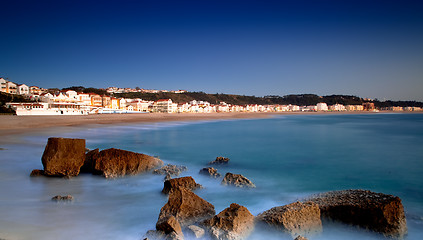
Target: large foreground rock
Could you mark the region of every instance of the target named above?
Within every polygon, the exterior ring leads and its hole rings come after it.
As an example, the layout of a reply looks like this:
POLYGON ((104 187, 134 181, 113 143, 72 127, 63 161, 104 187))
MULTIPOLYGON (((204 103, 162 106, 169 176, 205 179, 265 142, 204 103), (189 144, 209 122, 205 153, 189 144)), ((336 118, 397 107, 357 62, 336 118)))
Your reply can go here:
POLYGON ((225 177, 224 178, 221 183, 224 185, 233 185, 237 187, 242 187, 255 188, 256 186, 248 179, 242 175, 240 174, 226 173, 225 177))
POLYGON ((80 173, 80 169, 83 165, 85 160, 85 139, 57 138, 49 138, 42 157, 42 163, 44 167, 43 175, 50 176, 69 177, 76 176, 80 173))
POLYGON ((160 159, 147 155, 128 151, 119 149, 110 148, 110 149, 103 150, 97 153, 93 153, 91 161, 92 167, 95 174, 100 174, 107 178, 116 177, 127 175, 134 175, 138 174, 142 172, 149 171, 164 164, 160 159))
POLYGON ((349 224, 357 225, 370 230, 382 233, 387 236, 397 238, 402 238, 407 232, 406 220, 403 206, 399 197, 363 190, 345 190, 341 191, 337 191, 324 193, 311 198, 309 200, 319 205, 321 211, 322 217, 329 219, 343 222, 349 224))
POLYGON ((235 240, 242 239, 246 237, 253 231, 254 227, 254 216, 244 207, 233 202, 229 207, 225 209, 217 215, 210 219, 205 221, 204 224, 211 230, 209 230, 213 238, 221 240, 235 240))
POLYGON ((191 191, 202 187, 201 185, 196 183, 194 179, 190 176, 186 177, 185 177, 170 179, 165 181, 164 183, 164 187, 162 191, 163 193, 167 194, 174 189, 181 187, 185 188, 191 191))
POLYGON ((256 221, 263 223, 281 230, 291 234, 291 236, 295 237, 299 235, 305 236, 309 236, 313 235, 322 231, 322 226, 321 219, 320 210, 318 205, 312 202, 308 202, 304 203, 300 202, 296 202, 291 204, 279 207, 275 207, 260 214, 256 217, 256 221))
POLYGON ((159 216, 158 223, 163 221, 173 215, 178 221, 182 227, 204 220, 213 217, 215 214, 215 210, 213 205, 198 196, 189 190, 185 188, 177 188, 170 192, 168 201, 161 209, 159 216))

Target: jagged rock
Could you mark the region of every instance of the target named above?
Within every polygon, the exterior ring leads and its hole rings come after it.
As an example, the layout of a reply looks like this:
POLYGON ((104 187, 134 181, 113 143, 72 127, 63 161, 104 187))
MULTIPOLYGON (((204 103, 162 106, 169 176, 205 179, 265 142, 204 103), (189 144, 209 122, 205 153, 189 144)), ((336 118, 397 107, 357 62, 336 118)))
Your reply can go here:
POLYGON ((244 187, 255 188, 256 186, 248 179, 242 175, 240 174, 226 173, 225 177, 224 178, 221 183, 224 185, 233 185, 237 187, 244 187))
POLYGON ((202 238, 205 234, 205 230, 202 228, 195 225, 191 225, 187 227, 187 235, 194 237, 198 239, 202 238))
POLYGON ((62 195, 57 195, 53 197, 52 200, 55 201, 73 201, 74 199, 75 198, 71 195, 61 196, 62 195))
POLYGON ((41 176, 45 176, 44 173, 44 171, 43 170, 35 169, 31 172, 30 176, 33 177, 41 176))
POLYGON ((229 158, 223 157, 215 157, 217 158, 213 161, 209 162, 209 165, 217 164, 215 165, 224 164, 228 164, 230 160, 229 158))
POLYGON ((164 240, 166 236, 166 234, 162 231, 153 230, 149 230, 144 236, 144 240, 146 239, 159 240, 164 240))
POLYGON ((159 216, 158 222, 162 221, 170 216, 174 216, 179 222, 181 226, 186 226, 203 220, 209 218, 213 217, 215 214, 214 206, 208 202, 198 196, 189 190, 184 188, 176 188, 169 193, 169 197, 168 201, 161 209, 159 216))
POLYGON ((308 239, 302 236, 298 236, 293 240, 308 240, 308 239))
POLYGON ((381 233, 389 237, 402 238, 407 232, 406 220, 403 206, 399 197, 388 195, 381 193, 377 193, 365 190, 345 190, 341 191, 337 191, 329 192, 317 195, 307 200, 314 202, 319 205, 321 212, 323 218, 343 222, 349 224, 356 225, 377 232, 381 233))
POLYGON ((162 191, 163 193, 167 194, 174 189, 179 187, 183 187, 191 191, 202 187, 201 185, 196 183, 194 179, 190 176, 186 177, 176 178, 173 179, 167 180, 164 182, 164 187, 162 191))
POLYGON ((246 237, 251 233, 254 228, 254 216, 244 207, 233 202, 229 207, 225 209, 217 215, 212 218, 208 220, 204 221, 204 225, 209 227, 211 235, 214 239, 223 240, 235 240, 242 239, 246 237))
POLYGON ((180 236, 183 236, 182 230, 180 225, 176 218, 174 216, 170 215, 169 217, 163 219, 159 222, 156 223, 156 230, 161 231, 162 231, 166 234, 169 234, 173 232, 180 236))
POLYGON ((205 175, 207 175, 211 177, 217 178, 221 176, 217 171, 218 170, 212 167, 208 167, 206 168, 201 169, 199 173, 205 175))
POLYGON ((93 173, 94 171, 94 161, 98 155, 99 153, 99 149, 97 148, 98 149, 90 150, 87 153, 86 151, 84 164, 81 168, 81 172, 88 173, 93 173))
POLYGON ((153 173, 154 174, 162 175, 166 175, 166 176, 165 180, 169 180, 167 178, 174 176, 179 176, 180 173, 187 170, 187 167, 185 166, 180 166, 169 164, 166 165, 160 168, 154 170, 153 173))
POLYGON ((92 159, 93 173, 96 174, 102 175, 107 178, 117 177, 121 176, 130 175, 134 175, 138 174, 142 172, 148 171, 163 164, 161 160, 148 155, 128 151, 119 149, 110 148, 110 149, 103 150, 97 153, 92 155, 92 159))
POLYGON ((47 176, 60 176, 58 177, 68 176, 70 177, 78 175, 82 166, 83 166, 85 158, 85 139, 58 138, 49 138, 42 157, 42 163, 44 167, 44 174, 47 176))
POLYGON ((263 223, 281 230, 291 234, 291 236, 295 237, 299 235, 306 236, 310 236, 314 234, 322 232, 322 225, 320 215, 320 210, 318 205, 312 202, 296 202, 291 204, 283 206, 275 207, 260 214, 256 217, 256 221, 263 223))

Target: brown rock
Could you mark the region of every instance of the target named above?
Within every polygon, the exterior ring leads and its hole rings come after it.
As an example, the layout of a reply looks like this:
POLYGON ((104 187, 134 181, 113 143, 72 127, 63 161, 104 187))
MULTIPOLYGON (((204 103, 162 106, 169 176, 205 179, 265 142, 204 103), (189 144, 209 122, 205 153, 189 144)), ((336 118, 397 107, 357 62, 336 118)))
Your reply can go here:
POLYGON ((173 232, 180 236, 183 236, 182 230, 180 225, 176 218, 174 216, 170 215, 169 217, 163 219, 159 222, 157 222, 156 227, 156 228, 158 231, 162 231, 166 234, 169 234, 173 232))
POLYGON ((44 176, 44 172, 43 170, 35 169, 31 172, 30 176, 32 177, 43 176, 44 176))
POLYGON ((73 201, 74 199, 75 198, 71 195, 61 196, 62 195, 57 195, 53 197, 52 200, 55 201, 73 201))
POLYGON ((244 187, 255 188, 256 186, 248 179, 242 175, 240 174, 226 173, 225 177, 224 178, 221 183, 224 185, 233 185, 237 187, 244 187))
POLYGON ((166 175, 165 181, 171 178, 173 176, 179 176, 180 173, 187 170, 187 167, 185 166, 180 166, 169 164, 166 165, 160 168, 154 170, 153 173, 154 174, 162 175, 166 175))
POLYGON ((162 160, 144 154, 132 152, 124 150, 111 148, 109 149, 103 150, 96 154, 93 154, 93 166, 95 174, 100 174, 107 178, 123 176, 128 175, 134 175, 138 174, 142 172, 148 171, 163 164, 162 160))
POLYGON ((291 204, 279 207, 275 207, 260 214, 256 217, 256 221, 261 222, 291 234, 294 238, 299 235, 305 236, 309 236, 318 233, 322 232, 322 225, 320 215, 320 210, 317 204, 310 202, 296 202, 291 204))
POLYGON ((167 194, 174 189, 179 187, 183 187, 191 191, 202 187, 201 185, 196 183, 194 179, 190 176, 186 177, 185 177, 170 179, 165 181, 164 183, 164 187, 162 191, 163 193, 167 194))
POLYGON ((217 215, 210 219, 205 221, 203 225, 210 227, 210 231, 212 235, 215 239, 227 239, 229 240, 242 239, 246 237, 251 233, 254 228, 254 216, 244 207, 235 203, 232 203, 229 208, 225 209, 217 215))
POLYGON ((207 175, 211 177, 217 178, 221 176, 217 171, 218 170, 212 167, 208 167, 206 168, 201 169, 199 173, 205 175, 207 175))
POLYGON ((356 225, 373 231, 378 232, 390 237, 401 238, 407 233, 406 221, 403 206, 399 197, 363 190, 344 190, 324 193, 311 198, 309 200, 319 205, 321 212, 323 218, 339 221, 349 224, 356 225))
POLYGON ((87 152, 86 152, 84 164, 81 168, 81 172, 88 173, 93 173, 94 171, 94 161, 98 155, 99 153, 99 149, 97 148, 98 149, 91 150, 87 152))
POLYGON ((302 236, 298 236, 293 240, 308 240, 308 239, 302 236))
POLYGON ((230 160, 229 158, 223 157, 215 157, 217 158, 213 161, 209 162, 210 165, 217 164, 215 165, 224 164, 228 164, 230 160))
POLYGON ((49 138, 42 157, 42 163, 44 167, 44 174, 48 176, 76 176, 79 174, 80 170, 84 163, 85 157, 85 139, 56 138, 49 138))
POLYGON ((160 222, 165 219, 172 215, 178 220, 181 226, 186 226, 203 220, 209 218, 213 217, 215 214, 214 206, 208 202, 198 196, 189 190, 184 188, 176 188, 169 193, 169 197, 168 201, 161 209, 158 222, 160 222))

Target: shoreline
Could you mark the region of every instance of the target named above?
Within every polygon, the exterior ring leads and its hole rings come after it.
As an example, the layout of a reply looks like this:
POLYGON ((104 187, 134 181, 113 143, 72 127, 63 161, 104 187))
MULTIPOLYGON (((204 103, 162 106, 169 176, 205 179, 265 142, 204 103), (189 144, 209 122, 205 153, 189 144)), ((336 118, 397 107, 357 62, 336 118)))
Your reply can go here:
MULTIPOLYGON (((54 127, 65 127, 94 126, 103 126, 117 124, 152 123, 161 122, 195 121, 214 120, 247 119, 259 119, 270 118, 275 115, 329 115, 358 114, 374 114, 378 112, 359 111, 355 112, 270 112, 248 113, 175 113, 171 114, 163 113, 144 113, 122 114, 106 114, 75 116, 62 116, 58 115, 48 116, 27 116, 5 115, 0 115, 0 136, 12 135, 42 131, 54 127)), ((394 112, 379 112, 380 113, 396 113, 394 112)))

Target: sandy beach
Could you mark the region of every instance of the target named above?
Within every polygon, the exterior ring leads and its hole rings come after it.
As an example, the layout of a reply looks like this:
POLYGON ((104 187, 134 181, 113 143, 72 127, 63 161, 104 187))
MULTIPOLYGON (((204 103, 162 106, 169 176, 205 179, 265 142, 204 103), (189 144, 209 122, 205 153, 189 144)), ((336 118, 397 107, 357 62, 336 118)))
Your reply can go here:
POLYGON ((101 126, 107 124, 119 124, 142 123, 149 123, 171 121, 196 121, 211 120, 234 119, 247 119, 268 118, 277 115, 319 114, 356 114, 371 113, 369 112, 282 112, 278 113, 270 112, 266 113, 262 112, 263 113, 183 113, 179 114, 153 113, 125 114, 106 114, 75 116, 26 116, 4 115, 0 115, 0 136, 26 133, 34 131, 43 131, 43 129, 54 127, 67 127, 89 125, 96 125, 101 126))

